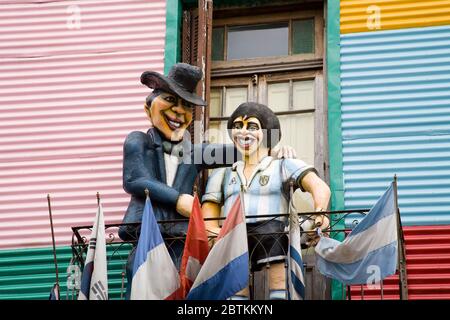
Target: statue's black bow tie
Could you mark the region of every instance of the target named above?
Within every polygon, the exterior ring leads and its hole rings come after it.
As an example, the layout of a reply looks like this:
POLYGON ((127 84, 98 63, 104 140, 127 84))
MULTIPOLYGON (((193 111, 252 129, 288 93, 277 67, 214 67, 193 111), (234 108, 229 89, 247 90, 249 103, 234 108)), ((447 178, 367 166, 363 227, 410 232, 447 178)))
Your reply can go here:
POLYGON ((183 156, 183 148, 182 143, 173 143, 169 141, 163 141, 162 144, 163 149, 164 153, 165 153, 176 156, 180 158, 184 157, 183 156))

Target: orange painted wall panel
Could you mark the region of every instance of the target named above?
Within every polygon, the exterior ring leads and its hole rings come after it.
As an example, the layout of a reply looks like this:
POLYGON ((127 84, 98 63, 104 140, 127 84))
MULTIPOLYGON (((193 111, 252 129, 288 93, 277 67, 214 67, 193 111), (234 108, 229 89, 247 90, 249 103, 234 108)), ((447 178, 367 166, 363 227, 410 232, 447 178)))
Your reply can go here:
POLYGON ((445 25, 450 25, 450 0, 425 0, 420 1, 408 0, 340 0, 341 20, 341 34, 351 33, 409 28, 445 25))

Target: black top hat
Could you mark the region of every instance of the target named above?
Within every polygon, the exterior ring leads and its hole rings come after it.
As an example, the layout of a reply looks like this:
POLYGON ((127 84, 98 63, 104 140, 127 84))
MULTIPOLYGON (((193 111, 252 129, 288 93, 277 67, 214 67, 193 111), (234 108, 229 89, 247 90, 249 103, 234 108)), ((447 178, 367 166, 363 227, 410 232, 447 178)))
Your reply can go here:
POLYGON ((141 76, 141 83, 152 89, 160 89, 177 95, 192 104, 205 107, 206 103, 201 97, 197 96, 194 92, 198 82, 202 79, 203 74, 200 68, 184 63, 178 63, 171 68, 167 77, 159 73, 152 71, 145 71, 141 76))

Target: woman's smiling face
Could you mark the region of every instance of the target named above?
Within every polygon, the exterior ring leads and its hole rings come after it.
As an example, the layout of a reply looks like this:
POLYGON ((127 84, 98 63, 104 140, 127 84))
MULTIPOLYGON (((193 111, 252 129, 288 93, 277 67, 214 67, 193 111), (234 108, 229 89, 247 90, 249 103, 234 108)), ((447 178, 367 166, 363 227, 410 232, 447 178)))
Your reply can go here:
POLYGON ((166 139, 173 141, 178 141, 182 140, 184 132, 191 122, 193 117, 193 106, 184 100, 177 96, 169 93, 163 92, 153 100, 149 109, 147 107, 146 111, 152 122, 154 127, 158 129, 166 139))
POLYGON ((231 134, 233 142, 238 150, 245 156, 249 156, 259 149, 264 137, 260 122, 257 118, 253 117, 244 117, 240 116, 233 121, 231 134))

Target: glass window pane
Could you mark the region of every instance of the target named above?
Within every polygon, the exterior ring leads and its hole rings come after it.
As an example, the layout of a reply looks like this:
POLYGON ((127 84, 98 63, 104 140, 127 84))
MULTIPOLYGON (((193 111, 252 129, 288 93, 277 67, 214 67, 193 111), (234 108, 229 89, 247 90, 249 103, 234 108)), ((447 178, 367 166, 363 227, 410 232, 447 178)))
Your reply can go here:
POLYGON ((222 89, 212 88, 210 94, 210 117, 220 117, 221 115, 222 95, 222 89))
POLYGON ((227 53, 227 60, 244 59, 249 58, 288 55, 288 23, 281 23, 283 24, 257 25, 249 26, 229 27, 228 30, 227 53))
POLYGON ((268 106, 275 112, 280 112, 289 110, 289 82, 285 82, 279 83, 268 84, 268 106))
POLYGON ((213 28, 212 35, 212 60, 215 61, 220 61, 224 60, 224 29, 223 27, 221 28, 213 28))
POLYGON ((209 129, 207 133, 208 137, 210 143, 232 143, 231 139, 229 137, 227 130, 227 121, 210 121, 209 124, 209 129))
POLYGON ((315 48, 314 39, 314 19, 309 19, 305 20, 301 20, 293 21, 292 28, 293 26, 293 36, 292 53, 295 54, 310 53, 314 53, 314 46, 315 48))
POLYGON ((247 101, 247 87, 236 87, 234 88, 227 88, 226 90, 225 105, 224 115, 222 116, 230 116, 235 109, 242 103, 247 101))
POLYGON ((280 121, 282 136, 280 143, 283 145, 288 145, 293 147, 296 151, 298 158, 306 162, 307 164, 314 165, 314 113, 306 113, 304 114, 294 114, 278 116, 280 121))
POLYGON ((308 80, 306 81, 297 81, 293 82, 293 104, 294 110, 314 109, 314 80, 308 80))

